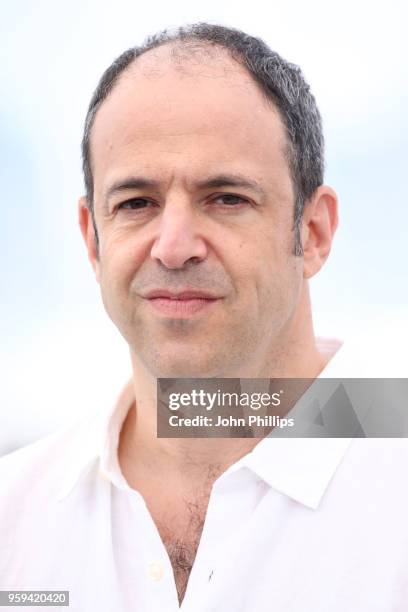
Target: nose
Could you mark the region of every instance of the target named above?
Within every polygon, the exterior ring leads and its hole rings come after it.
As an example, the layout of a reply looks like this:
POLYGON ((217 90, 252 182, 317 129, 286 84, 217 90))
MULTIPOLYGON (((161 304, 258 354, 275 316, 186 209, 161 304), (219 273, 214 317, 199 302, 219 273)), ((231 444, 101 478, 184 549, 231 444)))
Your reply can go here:
POLYGON ((166 203, 164 210, 160 217, 160 225, 157 236, 151 250, 151 254, 152 258, 160 262, 169 269, 180 269, 190 260, 197 263, 205 259, 207 255, 207 246, 203 237, 200 232, 200 221, 198 217, 197 211, 192 210, 191 205, 186 203, 178 203, 176 204, 166 203))

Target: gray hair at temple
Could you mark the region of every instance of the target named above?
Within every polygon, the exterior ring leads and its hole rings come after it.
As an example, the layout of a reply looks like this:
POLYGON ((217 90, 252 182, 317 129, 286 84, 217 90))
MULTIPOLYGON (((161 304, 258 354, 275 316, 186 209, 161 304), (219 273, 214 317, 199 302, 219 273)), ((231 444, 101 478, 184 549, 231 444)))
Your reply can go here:
POLYGON ((286 61, 277 53, 271 50, 263 40, 249 35, 237 29, 205 23, 198 23, 169 30, 165 30, 147 38, 143 44, 129 49, 122 53, 104 72, 92 97, 86 116, 82 145, 83 172, 88 206, 91 212, 95 232, 97 251, 99 242, 94 214, 92 165, 90 151, 91 130, 97 111, 114 87, 122 73, 140 56, 150 50, 171 42, 177 43, 197 53, 197 45, 207 45, 225 48, 236 61, 246 68, 265 96, 279 112, 285 127, 288 141, 286 153, 295 193, 294 219, 295 242, 294 255, 301 256, 303 252, 300 235, 300 225, 305 204, 323 180, 324 170, 324 142, 321 117, 310 89, 299 67, 286 61))

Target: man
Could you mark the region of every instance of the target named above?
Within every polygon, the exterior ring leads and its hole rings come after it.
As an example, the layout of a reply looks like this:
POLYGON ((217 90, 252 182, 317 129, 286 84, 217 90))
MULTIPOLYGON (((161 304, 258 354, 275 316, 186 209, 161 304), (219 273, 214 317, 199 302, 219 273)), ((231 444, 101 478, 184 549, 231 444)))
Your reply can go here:
MULTIPOLYGON (((373 439, 364 447, 344 439, 323 440, 238 438, 198 439, 156 437, 156 383, 158 378, 308 378, 349 375, 350 354, 335 341, 318 341, 314 335, 308 284, 327 259, 337 224, 337 194, 323 183, 323 141, 320 117, 313 97, 299 69, 282 59, 261 41, 235 30, 204 23, 149 38, 145 46, 125 52, 103 75, 89 107, 82 144, 86 193, 79 201, 80 226, 107 313, 129 345, 133 375, 106 422, 92 420, 13 453, 1 461, 2 492, 0 561, 1 589, 69 590, 72 610, 228 610, 343 611, 404 610, 406 605, 408 544, 405 523, 408 498, 390 469, 390 458, 379 458, 373 439), (387 507, 392 507, 391 538, 380 525, 387 507)), ((393 441, 401 462, 408 458, 404 443, 393 441)))

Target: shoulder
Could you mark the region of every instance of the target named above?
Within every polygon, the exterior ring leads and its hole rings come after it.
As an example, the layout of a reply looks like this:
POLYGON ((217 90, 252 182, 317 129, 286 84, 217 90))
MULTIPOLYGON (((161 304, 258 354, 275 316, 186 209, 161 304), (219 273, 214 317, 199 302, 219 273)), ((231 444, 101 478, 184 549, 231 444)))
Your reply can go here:
POLYGON ((408 343, 408 333, 407 316, 394 313, 381 316, 361 324, 358 330, 346 335, 343 349, 344 359, 341 364, 347 366, 347 374, 340 373, 339 376, 345 376, 367 378, 408 378, 408 364, 406 358, 406 347, 408 343))
POLYGON ((408 532, 406 528, 406 518, 408 510, 408 488, 406 484, 406 474, 408 463, 408 438, 355 438, 352 442, 345 456, 338 469, 334 483, 333 491, 337 491, 336 500, 343 508, 347 507, 360 517, 360 522, 368 520, 368 513, 382 518, 378 520, 388 520, 392 518, 393 523, 400 526, 401 537, 408 541, 408 532))
POLYGON ((57 494, 61 481, 73 466, 97 454, 97 443, 99 439, 100 427, 100 419, 93 418, 83 419, 12 452, 0 458, 0 517, 5 506, 11 508, 25 499, 34 499, 39 496, 57 494))
POLYGON ((38 440, 0 458, 0 575, 5 577, 18 589, 25 588, 22 581, 34 580, 38 570, 41 581, 44 568, 49 580, 51 564, 45 561, 51 556, 56 556, 66 545, 66 534, 70 533, 72 520, 70 507, 59 503, 61 492, 74 474, 84 469, 85 465, 91 466, 98 456, 97 446, 100 417, 95 419, 83 419, 38 440))

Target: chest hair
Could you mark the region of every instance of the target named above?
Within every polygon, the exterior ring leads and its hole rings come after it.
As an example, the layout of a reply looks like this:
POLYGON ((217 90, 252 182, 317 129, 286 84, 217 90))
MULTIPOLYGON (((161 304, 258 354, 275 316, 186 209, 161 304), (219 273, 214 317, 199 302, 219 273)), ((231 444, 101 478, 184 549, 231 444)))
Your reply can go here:
POLYGON ((161 523, 158 524, 158 529, 172 565, 180 606, 184 597, 191 571, 194 562, 201 537, 208 503, 208 499, 204 500, 202 498, 199 502, 195 501, 193 502, 184 500, 180 510, 172 520, 166 520, 165 524, 161 523))

